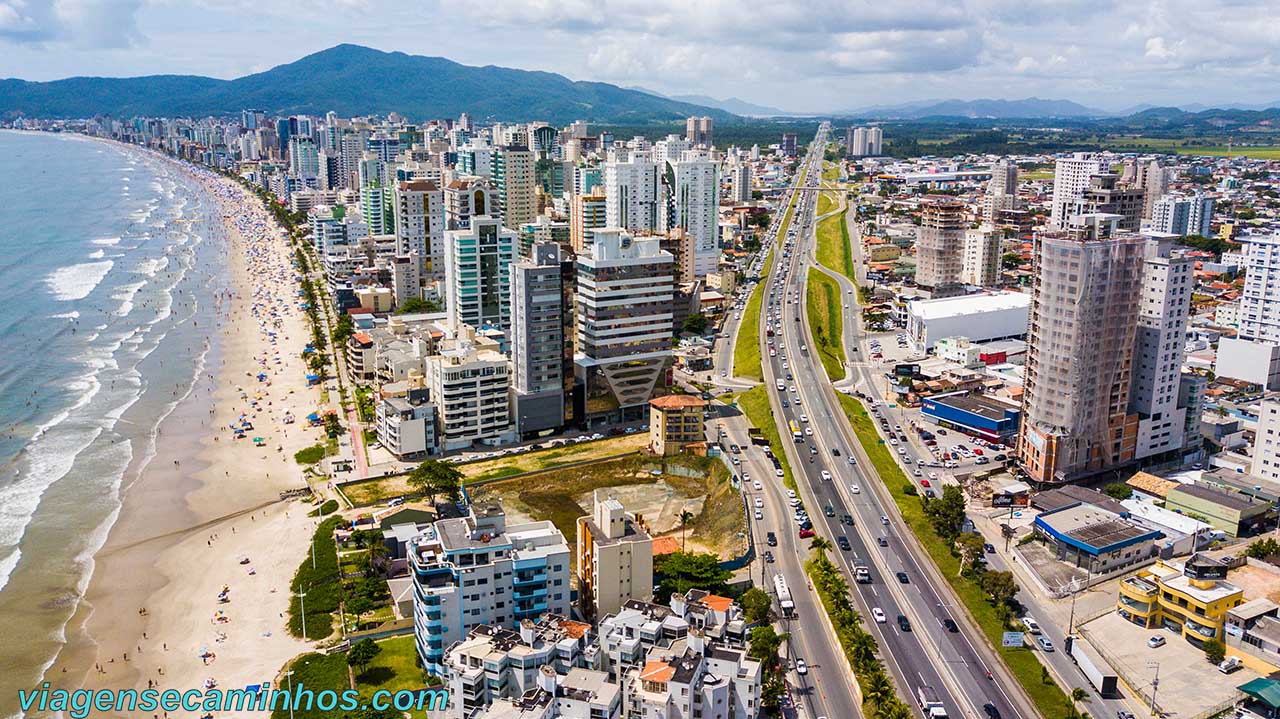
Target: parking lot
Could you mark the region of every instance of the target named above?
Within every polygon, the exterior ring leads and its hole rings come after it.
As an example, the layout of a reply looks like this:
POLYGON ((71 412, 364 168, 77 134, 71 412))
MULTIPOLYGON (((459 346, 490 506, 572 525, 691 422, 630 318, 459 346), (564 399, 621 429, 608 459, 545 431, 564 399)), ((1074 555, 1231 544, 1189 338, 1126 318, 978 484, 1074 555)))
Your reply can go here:
POLYGON ((1158 706, 1165 713, 1180 717, 1193 717, 1210 708, 1231 700, 1237 694, 1234 688, 1260 676, 1246 668, 1225 675, 1206 660, 1203 652, 1172 632, 1162 629, 1145 629, 1129 622, 1113 611, 1079 627, 1080 632, 1112 667, 1129 687, 1149 702, 1152 683, 1159 671, 1159 685, 1156 696, 1158 706), (1148 647, 1148 639, 1159 636, 1165 639, 1165 644, 1157 648, 1148 647))

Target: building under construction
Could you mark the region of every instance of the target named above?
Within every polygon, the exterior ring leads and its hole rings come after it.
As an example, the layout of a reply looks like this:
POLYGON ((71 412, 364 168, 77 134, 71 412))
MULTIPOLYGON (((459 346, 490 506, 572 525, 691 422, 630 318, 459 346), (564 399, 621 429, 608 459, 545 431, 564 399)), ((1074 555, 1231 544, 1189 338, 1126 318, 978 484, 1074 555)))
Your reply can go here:
POLYGON ((1034 283, 1029 325, 1023 415, 1018 450, 1021 463, 1034 482, 1062 483, 1134 460, 1139 418, 1129 412, 1129 387, 1142 282, 1145 239, 1137 234, 1118 231, 1121 215, 1096 213, 1074 216, 1069 228, 1042 233, 1035 237, 1033 251, 1034 283))

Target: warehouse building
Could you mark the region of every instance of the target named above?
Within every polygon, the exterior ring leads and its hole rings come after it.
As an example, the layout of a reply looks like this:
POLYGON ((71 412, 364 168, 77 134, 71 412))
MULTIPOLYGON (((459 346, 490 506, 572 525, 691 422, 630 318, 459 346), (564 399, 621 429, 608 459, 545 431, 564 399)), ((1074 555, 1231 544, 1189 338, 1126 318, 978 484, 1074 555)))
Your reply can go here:
POLYGON ((958 392, 927 397, 922 400, 922 412, 924 416, 943 427, 954 429, 994 442, 1010 444, 1017 435, 1021 413, 1017 406, 981 395, 958 392))
POLYGON ((950 337, 963 336, 974 342, 1025 337, 1027 333, 1031 300, 1031 295, 1018 292, 995 292, 981 294, 926 300, 915 300, 909 303, 906 320, 908 333, 916 351, 930 351, 940 339, 950 337))
POLYGON ((1090 504, 1078 503, 1055 511, 1042 513, 1034 519, 1034 530, 1049 541, 1057 559, 1088 569, 1093 574, 1106 574, 1143 565, 1155 560, 1158 552, 1155 543, 1162 536, 1160 532, 1140 526, 1115 513, 1090 504))

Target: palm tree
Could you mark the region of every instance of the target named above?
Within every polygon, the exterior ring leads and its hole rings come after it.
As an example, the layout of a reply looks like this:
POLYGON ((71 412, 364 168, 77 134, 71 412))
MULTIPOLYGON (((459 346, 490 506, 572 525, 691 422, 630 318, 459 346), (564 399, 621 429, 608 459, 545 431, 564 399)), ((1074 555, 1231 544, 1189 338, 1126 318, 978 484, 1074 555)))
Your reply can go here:
POLYGON ((1090 696, 1087 691, 1079 687, 1071 689, 1070 698, 1073 703, 1085 702, 1089 700, 1090 696))
POLYGON ((686 530, 688 525, 696 516, 688 510, 683 510, 679 516, 682 532, 682 551, 685 551, 685 546, 686 530))
POLYGON ((868 675, 864 686, 865 700, 876 706, 880 706, 885 700, 894 697, 894 687, 884 671, 877 671, 868 675))
POLYGON ((829 541, 820 536, 816 536, 811 540, 810 549, 819 553, 824 556, 827 551, 831 549, 831 545, 829 541))

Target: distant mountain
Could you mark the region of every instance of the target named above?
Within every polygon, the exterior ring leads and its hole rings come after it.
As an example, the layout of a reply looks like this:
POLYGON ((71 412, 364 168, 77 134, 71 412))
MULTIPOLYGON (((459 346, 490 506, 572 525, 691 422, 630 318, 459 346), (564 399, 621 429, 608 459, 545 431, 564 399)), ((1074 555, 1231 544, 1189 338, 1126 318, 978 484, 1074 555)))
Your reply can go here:
POLYGON ((487 66, 467 66, 443 58, 384 52, 356 45, 342 44, 266 71, 228 81, 205 77, 172 75, 120 78, 78 77, 48 82, 0 80, 0 116, 77 117, 106 114, 122 117, 137 115, 199 116, 232 114, 246 108, 263 109, 272 114, 322 114, 331 110, 344 117, 397 112, 413 119, 455 117, 465 111, 475 118, 566 123, 575 119, 621 122, 679 119, 691 115, 707 115, 730 120, 731 112, 598 82, 572 81, 558 74, 487 66))
POLYGON ((839 114, 857 117, 915 119, 928 117, 1007 118, 1075 118, 1104 117, 1110 113, 1067 100, 1043 99, 1033 97, 1020 100, 986 99, 968 100, 928 100, 889 106, 879 106, 839 114))
POLYGON ((753 117, 765 117, 786 116, 795 114, 775 107, 759 105, 734 97, 721 100, 706 95, 690 94, 669 96, 674 100, 721 109, 732 114, 753 117))

